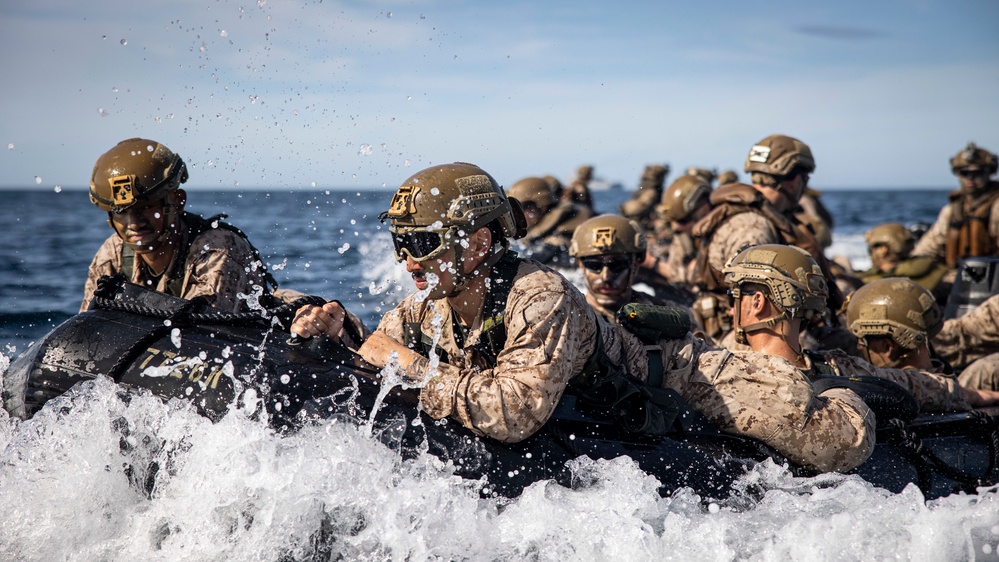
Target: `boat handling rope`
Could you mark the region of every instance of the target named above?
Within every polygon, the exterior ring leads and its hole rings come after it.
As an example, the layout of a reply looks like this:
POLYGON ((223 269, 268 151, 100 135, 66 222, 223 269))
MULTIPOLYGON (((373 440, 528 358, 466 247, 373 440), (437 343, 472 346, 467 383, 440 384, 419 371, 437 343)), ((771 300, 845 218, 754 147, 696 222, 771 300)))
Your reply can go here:
POLYGON ((919 486, 924 492, 932 488, 931 478, 934 471, 949 479, 961 483, 966 493, 975 493, 977 488, 990 484, 999 465, 999 420, 979 411, 973 411, 969 413, 975 424, 975 432, 988 442, 989 450, 989 465, 983 474, 977 475, 951 466, 926 447, 921 439, 908 426, 902 419, 892 419, 888 423, 899 435, 899 445, 915 466, 919 475, 919 486))

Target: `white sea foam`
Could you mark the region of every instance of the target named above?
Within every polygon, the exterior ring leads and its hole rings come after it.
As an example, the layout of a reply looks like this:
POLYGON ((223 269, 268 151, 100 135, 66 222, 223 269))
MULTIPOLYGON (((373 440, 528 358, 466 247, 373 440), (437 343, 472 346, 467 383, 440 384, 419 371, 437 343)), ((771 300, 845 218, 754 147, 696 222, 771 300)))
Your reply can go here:
POLYGON ((213 424, 179 400, 166 403, 148 395, 125 396, 104 378, 80 385, 23 423, 0 414, 0 511, 6 515, 0 530, 0 560, 323 560, 330 555, 349 560, 871 560, 889 559, 932 560, 990 559, 999 544, 999 495, 993 490, 925 502, 915 486, 893 495, 852 476, 829 475, 798 479, 771 462, 762 463, 743 478, 731 498, 711 504, 685 488, 660 498, 657 481, 628 458, 600 461, 581 458, 571 463, 575 484, 571 489, 546 480, 536 483, 515 500, 483 499, 478 492, 484 483, 460 479, 438 458, 425 454, 405 461, 357 425, 339 420, 313 424, 283 436, 240 408, 213 424))

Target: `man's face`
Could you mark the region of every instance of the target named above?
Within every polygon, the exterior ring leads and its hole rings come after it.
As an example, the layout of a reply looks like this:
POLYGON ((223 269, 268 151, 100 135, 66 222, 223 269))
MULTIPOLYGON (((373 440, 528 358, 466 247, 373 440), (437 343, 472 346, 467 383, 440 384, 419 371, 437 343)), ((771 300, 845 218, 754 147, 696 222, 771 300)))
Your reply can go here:
POLYGON ((978 191, 984 189, 988 183, 988 175, 985 169, 973 166, 960 169, 955 173, 958 177, 960 186, 964 191, 978 191))
POLYGON ((165 199, 161 199, 153 201, 141 201, 120 212, 109 212, 112 226, 121 239, 135 250, 138 255, 157 251, 164 242, 164 229, 175 229, 177 225, 167 224, 167 215, 175 216, 168 211, 165 199))
POLYGON ((891 253, 887 244, 881 243, 876 243, 869 247, 869 254, 873 267, 881 271, 885 271, 895 265, 894 261, 889 259, 891 253))
POLYGON ((435 300, 447 297, 453 292, 456 285, 457 268, 461 266, 455 263, 456 257, 454 248, 450 248, 441 254, 433 258, 417 262, 410 256, 406 255, 406 268, 415 282, 417 290, 425 293, 426 300, 435 300))
POLYGON ((625 254, 605 254, 596 256, 590 256, 577 260, 580 268, 583 273, 588 292, 599 305, 610 310, 618 310, 630 300, 632 292, 631 288, 638 264, 633 256, 625 254))

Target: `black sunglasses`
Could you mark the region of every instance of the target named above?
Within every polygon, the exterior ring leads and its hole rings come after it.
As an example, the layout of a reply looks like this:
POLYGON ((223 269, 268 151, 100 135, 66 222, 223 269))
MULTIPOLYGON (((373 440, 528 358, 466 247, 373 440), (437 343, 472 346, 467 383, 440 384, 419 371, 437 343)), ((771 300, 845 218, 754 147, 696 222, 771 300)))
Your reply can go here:
POLYGON ((632 266, 632 262, 630 259, 621 257, 603 261, 602 259, 593 257, 594 258, 584 258, 580 260, 584 268, 595 273, 600 273, 605 266, 611 273, 617 274, 624 271, 632 266))
POLYGON ((983 175, 983 170, 977 169, 963 169, 958 171, 958 175, 965 178, 972 178, 977 177, 983 175))

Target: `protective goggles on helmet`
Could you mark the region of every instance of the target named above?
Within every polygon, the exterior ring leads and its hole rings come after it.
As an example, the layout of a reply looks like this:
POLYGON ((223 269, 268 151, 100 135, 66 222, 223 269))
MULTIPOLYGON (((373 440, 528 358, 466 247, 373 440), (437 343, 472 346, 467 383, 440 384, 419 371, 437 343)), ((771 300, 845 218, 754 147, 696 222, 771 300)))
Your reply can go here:
POLYGON ((408 228, 402 231, 391 231, 397 261, 404 261, 407 256, 417 263, 437 257, 449 249, 455 237, 456 229, 454 226, 444 229, 414 229, 408 228))

